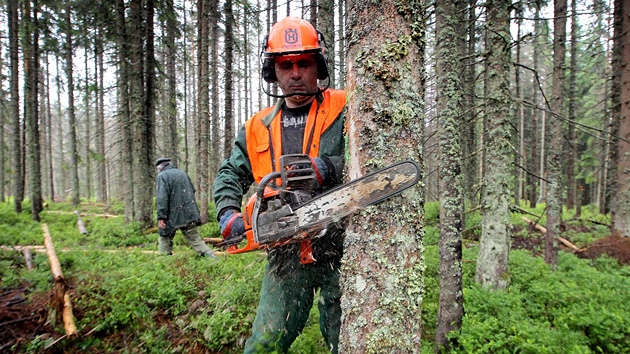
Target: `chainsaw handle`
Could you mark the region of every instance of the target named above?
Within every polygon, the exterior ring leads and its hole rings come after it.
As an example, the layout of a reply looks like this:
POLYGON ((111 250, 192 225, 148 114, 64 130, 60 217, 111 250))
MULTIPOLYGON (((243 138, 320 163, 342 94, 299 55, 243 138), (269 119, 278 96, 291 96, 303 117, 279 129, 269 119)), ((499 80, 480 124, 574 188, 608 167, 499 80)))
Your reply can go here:
POLYGON ((281 173, 279 172, 272 172, 263 177, 257 187, 257 191, 256 192, 258 201, 262 200, 264 196, 265 189, 267 185, 271 181, 281 177, 281 173))

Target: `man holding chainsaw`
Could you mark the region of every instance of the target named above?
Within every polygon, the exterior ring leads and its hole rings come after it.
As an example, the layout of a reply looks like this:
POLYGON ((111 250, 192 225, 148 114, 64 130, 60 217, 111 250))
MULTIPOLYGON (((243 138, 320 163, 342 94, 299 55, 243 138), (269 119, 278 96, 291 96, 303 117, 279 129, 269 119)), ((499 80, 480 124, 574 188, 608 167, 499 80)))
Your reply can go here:
MULTIPOLYGON (((281 166, 281 155, 303 154, 314 172, 313 190, 308 193, 316 194, 342 182, 344 159, 344 118, 346 91, 318 87, 318 80, 329 80, 322 35, 307 21, 293 17, 288 17, 274 24, 263 44, 262 76, 266 82, 279 85, 282 95, 268 94, 279 99, 276 105, 262 110, 249 119, 239 131, 230 157, 223 161, 213 185, 213 194, 222 234, 226 242, 245 234, 245 224, 241 212, 242 198, 252 183, 258 183, 270 173, 298 168, 294 166, 281 166)), ((268 249, 268 262, 262 284, 260 299, 251 335, 245 345, 245 353, 286 352, 305 326, 315 295, 319 290, 320 329, 331 352, 337 353, 341 314, 340 301, 339 271, 343 245, 343 229, 338 225, 327 226, 317 238, 283 244, 268 249)))

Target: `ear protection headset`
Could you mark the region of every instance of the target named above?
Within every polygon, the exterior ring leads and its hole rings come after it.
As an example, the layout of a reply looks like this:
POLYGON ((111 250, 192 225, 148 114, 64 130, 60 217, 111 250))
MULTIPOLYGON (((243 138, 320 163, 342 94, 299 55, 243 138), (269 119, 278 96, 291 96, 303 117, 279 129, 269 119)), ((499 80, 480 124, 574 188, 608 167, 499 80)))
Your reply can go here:
POLYGON ((324 49, 326 46, 323 34, 320 31, 316 30, 317 34, 317 40, 319 45, 318 49, 296 52, 276 53, 268 53, 264 50, 268 47, 269 34, 266 35, 263 41, 262 46, 263 49, 261 53, 262 63, 262 78, 268 83, 274 83, 278 81, 275 73, 275 57, 286 54, 311 53, 315 53, 315 59, 317 67, 319 80, 324 80, 328 78, 329 74, 327 64, 327 59, 324 53, 324 49))

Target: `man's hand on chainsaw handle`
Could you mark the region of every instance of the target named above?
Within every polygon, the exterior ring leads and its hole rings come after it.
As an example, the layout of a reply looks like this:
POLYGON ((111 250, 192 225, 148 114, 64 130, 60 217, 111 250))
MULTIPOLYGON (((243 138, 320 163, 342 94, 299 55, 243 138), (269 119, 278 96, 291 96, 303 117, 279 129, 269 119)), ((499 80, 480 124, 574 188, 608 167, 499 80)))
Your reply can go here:
POLYGON ((220 217, 219 222, 222 237, 225 239, 229 239, 233 237, 236 237, 245 233, 245 228, 243 219, 241 213, 234 209, 231 209, 224 211, 220 217))

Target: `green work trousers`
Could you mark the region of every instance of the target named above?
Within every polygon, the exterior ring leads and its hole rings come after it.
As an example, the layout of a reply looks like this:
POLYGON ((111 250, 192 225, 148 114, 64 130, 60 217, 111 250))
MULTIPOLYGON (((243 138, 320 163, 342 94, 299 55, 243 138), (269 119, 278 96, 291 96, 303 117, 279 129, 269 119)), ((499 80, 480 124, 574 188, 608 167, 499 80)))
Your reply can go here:
POLYGON ((259 304, 253 325, 252 334, 245 344, 245 353, 286 353, 291 345, 304 328, 313 304, 315 294, 319 291, 318 305, 320 316, 319 324, 321 332, 332 354, 337 352, 341 318, 339 275, 339 259, 329 262, 316 262, 305 266, 299 262, 298 254, 293 257, 284 257, 280 260, 271 254, 264 275, 259 304))
MULTIPOLYGON (((201 238, 196 225, 195 225, 179 229, 181 230, 189 245, 194 250, 200 255, 203 255, 207 253, 213 253, 210 249, 201 238)), ((159 254, 172 254, 173 242, 174 237, 176 232, 172 234, 164 236, 159 236, 158 243, 158 248, 159 254)))

